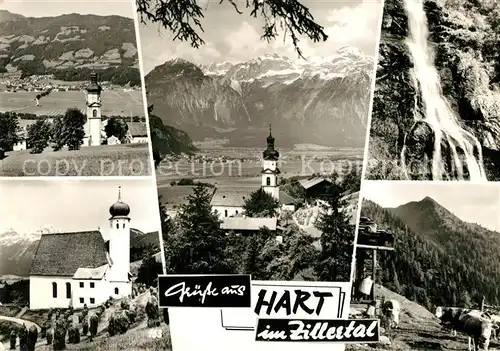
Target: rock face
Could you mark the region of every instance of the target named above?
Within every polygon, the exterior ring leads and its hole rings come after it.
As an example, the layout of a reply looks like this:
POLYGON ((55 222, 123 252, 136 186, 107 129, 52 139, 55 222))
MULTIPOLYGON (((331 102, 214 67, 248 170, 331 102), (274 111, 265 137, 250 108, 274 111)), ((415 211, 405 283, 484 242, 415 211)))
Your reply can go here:
MULTIPOLYGON (((463 129, 472 133, 482 146, 482 152, 488 180, 496 180, 500 178, 499 170, 500 162, 500 93, 498 84, 500 80, 500 51, 497 47, 500 34, 500 28, 497 23, 500 17, 500 11, 494 2, 466 0, 457 1, 435 0, 425 0, 424 4, 430 35, 429 40, 434 52, 434 63, 440 77, 442 92, 463 129)), ((386 0, 383 21, 370 138, 370 164, 367 176, 370 179, 403 179, 405 175, 400 165, 395 162, 400 160, 407 134, 413 141, 416 149, 410 151, 424 157, 425 153, 421 149, 426 149, 432 137, 421 144, 416 142, 430 133, 423 133, 422 124, 415 129, 415 120, 425 116, 425 108, 421 98, 421 90, 411 73, 414 63, 407 44, 409 32, 408 19, 404 5, 404 0, 386 0)), ((432 174, 424 172, 418 176, 408 175, 413 179, 432 179, 432 174)), ((450 157, 447 145, 443 145, 442 151, 443 161, 450 157)), ((444 165, 446 175, 453 177, 454 168, 444 165)))
POLYGON ((374 60, 353 47, 344 47, 328 58, 297 62, 275 54, 254 58, 246 62, 235 64, 224 62, 201 67, 181 59, 171 60, 153 69, 146 77, 149 103, 154 104, 156 114, 166 123, 188 131, 193 140, 202 140, 207 137, 216 138, 228 137, 232 146, 261 146, 267 133, 268 124, 272 123, 273 133, 282 148, 297 143, 310 143, 331 146, 363 147, 366 135, 366 125, 374 60))
POLYGON ((140 78, 139 71, 136 67, 138 60, 134 24, 132 19, 116 16, 102 16, 71 14, 54 17, 28 18, 5 11, 0 11, 0 73, 20 71, 26 76, 37 74, 54 74, 56 79, 67 80, 83 80, 88 79, 89 69, 101 70, 101 80, 109 80, 117 84, 123 85, 129 82, 134 85, 140 84, 140 78))

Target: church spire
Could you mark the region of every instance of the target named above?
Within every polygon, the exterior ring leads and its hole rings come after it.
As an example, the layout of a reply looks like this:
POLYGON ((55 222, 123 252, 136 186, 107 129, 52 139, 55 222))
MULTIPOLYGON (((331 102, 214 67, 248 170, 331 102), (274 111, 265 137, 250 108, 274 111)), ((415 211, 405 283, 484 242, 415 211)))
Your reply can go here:
POLYGON ((118 198, 117 202, 121 202, 121 186, 118 186, 118 198))

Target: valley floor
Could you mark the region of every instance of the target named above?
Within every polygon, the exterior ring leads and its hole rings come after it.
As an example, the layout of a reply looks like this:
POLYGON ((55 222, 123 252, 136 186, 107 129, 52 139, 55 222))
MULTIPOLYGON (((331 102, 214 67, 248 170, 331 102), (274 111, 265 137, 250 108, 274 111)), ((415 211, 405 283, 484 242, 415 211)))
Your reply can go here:
MULTIPOLYGON (((467 350, 468 344, 468 338, 459 333, 455 337, 448 331, 441 327, 437 318, 430 312, 416 303, 409 300, 382 287, 377 287, 380 296, 384 296, 387 299, 394 299, 399 301, 401 305, 400 322, 399 328, 388 332, 381 332, 381 335, 387 336, 392 343, 389 345, 373 344, 355 345, 346 345, 346 351, 379 350, 404 351, 413 350, 423 351, 442 350, 467 350)), ((500 341, 496 340, 491 340, 489 351, 500 351, 500 341)), ((356 305, 352 304, 351 308, 352 314, 365 309, 367 306, 356 305)))
POLYGON ((0 160, 0 176, 10 176, 14 177, 27 176, 146 176, 151 174, 151 162, 149 154, 148 143, 142 144, 129 144, 106 146, 108 145, 83 147, 76 151, 69 151, 65 149, 56 152, 49 148, 39 154, 30 154, 28 150, 6 152, 6 158, 0 160))

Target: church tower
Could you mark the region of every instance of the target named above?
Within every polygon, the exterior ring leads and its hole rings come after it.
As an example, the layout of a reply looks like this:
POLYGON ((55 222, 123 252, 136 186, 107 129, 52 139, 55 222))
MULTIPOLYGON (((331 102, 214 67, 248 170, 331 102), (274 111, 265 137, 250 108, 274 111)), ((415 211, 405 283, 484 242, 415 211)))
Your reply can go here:
POLYGON ((279 157, 279 152, 275 149, 274 144, 275 139, 272 135, 271 126, 270 124, 269 129, 270 134, 267 139, 267 149, 263 153, 263 168, 261 173, 262 177, 262 185, 263 190, 270 194, 277 200, 279 200, 279 196, 278 175, 281 174, 277 164, 279 157))
POLYGON ((89 87, 87 87, 87 99, 86 103, 87 107, 87 114, 89 142, 89 146, 101 145, 101 94, 102 88, 98 83, 97 74, 93 71, 90 76, 91 83, 89 87))
MULTIPOLYGON (((111 216, 109 219, 110 224, 109 239, 109 253, 112 263, 110 271, 110 280, 112 283, 124 283, 128 284, 129 280, 130 262, 130 219, 128 216, 130 212, 129 206, 121 200, 121 187, 119 187, 118 198, 117 202, 110 207, 109 212, 111 216)), ((115 295, 123 295, 123 293, 115 293, 115 295)), ((126 289, 118 289, 124 291, 126 289)))

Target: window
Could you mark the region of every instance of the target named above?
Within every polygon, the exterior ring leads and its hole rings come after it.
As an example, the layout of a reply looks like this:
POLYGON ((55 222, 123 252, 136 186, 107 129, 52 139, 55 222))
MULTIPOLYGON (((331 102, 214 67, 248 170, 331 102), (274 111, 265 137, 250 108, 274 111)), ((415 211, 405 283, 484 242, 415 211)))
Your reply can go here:
POLYGON ((268 177, 266 179, 266 185, 269 186, 271 185, 271 179, 272 178, 268 177))
POLYGON ((52 285, 52 290, 53 298, 57 298, 57 283, 53 282, 52 285))
POLYGON ((90 288, 94 288, 95 287, 95 283, 94 282, 90 282, 90 288))
POLYGON ((116 223, 116 229, 119 229, 119 223, 116 223))
POLYGON ((95 303, 95 298, 90 298, 90 303, 93 304, 95 303))
POLYGON ((225 217, 228 217, 228 210, 225 210, 225 217))
POLYGON ((93 111, 93 117, 97 117, 97 111, 95 108, 93 111))
POLYGON ((80 288, 84 288, 84 282, 80 282, 79 285, 80 288))
POLYGON ((66 283, 66 298, 70 299, 71 297, 71 285, 70 283, 66 283))
POLYGON ((79 301, 82 305, 84 302, 84 298, 79 298, 79 301))
POLYGON ((119 294, 119 290, 118 287, 115 287, 114 291, 115 295, 118 295, 119 294))
POLYGON ((238 215, 238 210, 237 211, 236 209, 235 214, 238 215))
POLYGON ((110 228, 114 227, 113 226, 111 221, 110 224, 110 228))
POLYGON ((125 223, 123 223, 123 228, 125 228, 125 223))

